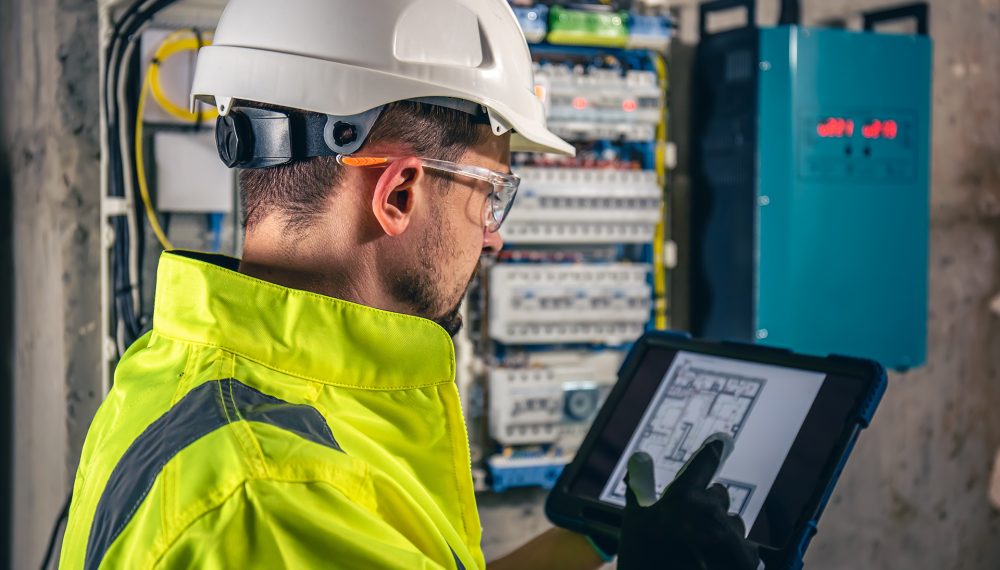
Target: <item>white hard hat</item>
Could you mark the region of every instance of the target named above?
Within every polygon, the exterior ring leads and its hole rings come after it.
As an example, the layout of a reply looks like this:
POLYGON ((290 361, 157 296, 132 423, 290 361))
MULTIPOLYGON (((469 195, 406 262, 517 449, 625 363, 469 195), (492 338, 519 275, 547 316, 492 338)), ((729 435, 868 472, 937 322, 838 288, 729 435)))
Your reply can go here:
MULTIPOLYGON (((229 113, 235 100, 262 103, 337 117, 353 117, 370 128, 381 106, 392 102, 413 99, 429 102, 459 101, 487 113, 494 135, 512 131, 511 150, 574 155, 574 148, 547 129, 543 103, 535 94, 531 57, 515 15, 505 0, 250 0, 230 0, 218 24, 212 45, 200 49, 192 92, 192 107, 199 100, 215 105, 223 117, 229 113)), ((361 140, 368 135, 362 124, 361 140)))

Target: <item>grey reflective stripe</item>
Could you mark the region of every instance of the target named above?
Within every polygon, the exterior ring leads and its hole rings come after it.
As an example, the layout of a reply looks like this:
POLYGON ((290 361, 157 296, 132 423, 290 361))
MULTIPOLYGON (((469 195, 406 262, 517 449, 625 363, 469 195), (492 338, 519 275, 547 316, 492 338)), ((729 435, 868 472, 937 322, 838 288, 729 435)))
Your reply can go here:
POLYGON ((308 440, 341 451, 325 419, 316 409, 309 406, 292 404, 262 393, 236 380, 229 379, 208 382, 192 390, 162 416, 152 423, 127 449, 113 471, 100 498, 94 517, 87 545, 84 569, 97 570, 108 549, 119 536, 147 495, 163 467, 180 451, 211 432, 230 423, 241 420, 265 423, 296 434, 308 440))

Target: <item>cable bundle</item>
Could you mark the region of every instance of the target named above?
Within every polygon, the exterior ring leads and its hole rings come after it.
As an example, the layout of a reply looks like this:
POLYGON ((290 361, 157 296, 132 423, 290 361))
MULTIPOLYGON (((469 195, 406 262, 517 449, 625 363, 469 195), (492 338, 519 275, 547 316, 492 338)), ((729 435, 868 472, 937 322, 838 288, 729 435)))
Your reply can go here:
POLYGON ((150 94, 169 115, 197 127, 218 115, 214 109, 192 112, 170 100, 163 91, 159 80, 160 64, 180 52, 195 51, 207 43, 200 32, 194 29, 177 31, 168 36, 157 49, 142 81, 136 80, 141 65, 138 47, 141 36, 157 14, 178 0, 141 0, 129 6, 113 23, 111 38, 105 53, 105 71, 101 93, 101 102, 106 118, 106 166, 108 197, 123 198, 129 207, 125 213, 110 219, 114 237, 110 258, 114 332, 119 357, 149 326, 142 317, 142 263, 145 240, 142 224, 146 219, 163 248, 169 250, 172 246, 158 218, 150 196, 145 165, 143 129, 143 119, 147 99, 150 94))

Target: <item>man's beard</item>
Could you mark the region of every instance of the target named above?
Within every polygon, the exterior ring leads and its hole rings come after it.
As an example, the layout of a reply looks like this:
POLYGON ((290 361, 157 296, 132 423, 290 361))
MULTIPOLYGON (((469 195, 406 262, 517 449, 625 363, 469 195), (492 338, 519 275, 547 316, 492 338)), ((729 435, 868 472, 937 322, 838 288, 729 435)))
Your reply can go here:
POLYGON ((478 263, 472 272, 465 286, 460 292, 456 291, 449 292, 457 297, 455 304, 442 314, 436 314, 436 310, 441 304, 442 295, 447 294, 441 290, 442 277, 439 270, 430 261, 434 259, 446 259, 455 255, 444 243, 427 236, 419 252, 422 262, 419 266, 410 268, 397 275, 390 283, 391 292, 396 299, 409 305, 414 314, 432 320, 443 328, 451 337, 455 337, 462 328, 461 304, 478 271, 478 263))
POLYGON ((463 320, 461 314, 461 305, 465 295, 475 278, 477 271, 473 272, 454 305, 441 315, 434 315, 434 309, 439 305, 438 300, 440 293, 438 286, 439 280, 435 279, 435 272, 426 266, 416 270, 409 271, 397 278, 393 284, 393 293, 396 299, 408 303, 412 308, 414 314, 427 318, 438 324, 452 337, 456 336, 463 326, 463 320))

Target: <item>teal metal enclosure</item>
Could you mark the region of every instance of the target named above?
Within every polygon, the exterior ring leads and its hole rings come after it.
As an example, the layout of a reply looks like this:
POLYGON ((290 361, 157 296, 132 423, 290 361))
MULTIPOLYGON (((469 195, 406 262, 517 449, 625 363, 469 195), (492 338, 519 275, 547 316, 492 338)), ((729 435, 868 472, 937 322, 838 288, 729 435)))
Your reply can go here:
MULTIPOLYGON (((762 29, 751 27, 705 36, 699 47, 694 141, 692 329, 700 336, 748 340, 820 355, 833 353, 874 358, 890 368, 905 369, 924 363, 926 347, 932 44, 925 33, 903 35, 791 26, 762 29)), ((917 15, 919 31, 926 31, 926 7, 922 10, 897 12, 895 16, 917 15)))

